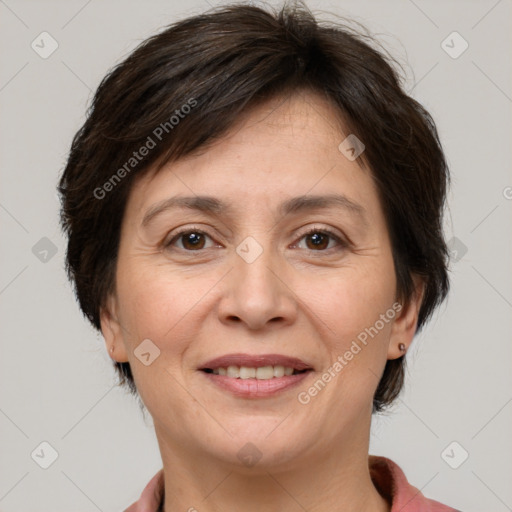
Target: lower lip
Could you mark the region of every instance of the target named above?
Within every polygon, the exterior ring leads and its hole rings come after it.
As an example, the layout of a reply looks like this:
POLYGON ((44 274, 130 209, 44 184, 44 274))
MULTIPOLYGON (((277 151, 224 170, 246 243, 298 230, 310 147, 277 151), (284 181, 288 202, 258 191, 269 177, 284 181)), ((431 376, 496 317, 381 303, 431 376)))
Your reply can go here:
POLYGON ((279 377, 275 377, 271 379, 261 380, 253 378, 246 379, 234 378, 226 376, 202 372, 211 382, 223 389, 232 393, 236 396, 246 398, 261 398, 273 396, 280 392, 295 386, 304 380, 312 371, 306 371, 306 372, 294 375, 279 377))

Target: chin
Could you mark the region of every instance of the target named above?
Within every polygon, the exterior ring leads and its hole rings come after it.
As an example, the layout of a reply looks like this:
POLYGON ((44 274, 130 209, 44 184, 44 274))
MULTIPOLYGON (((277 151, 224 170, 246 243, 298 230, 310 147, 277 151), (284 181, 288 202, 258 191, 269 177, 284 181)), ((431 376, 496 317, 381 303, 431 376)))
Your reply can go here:
POLYGON ((208 445, 203 448, 210 452, 211 456, 231 466, 233 470, 254 474, 271 470, 285 470, 287 466, 297 465, 297 457, 306 452, 309 445, 313 449, 314 440, 305 439, 303 426, 299 432, 290 432, 289 428, 285 428, 284 416, 277 421, 273 418, 252 419, 249 421, 239 422, 235 425, 224 424, 225 428, 231 433, 232 437, 224 433, 220 438, 208 437, 208 445))

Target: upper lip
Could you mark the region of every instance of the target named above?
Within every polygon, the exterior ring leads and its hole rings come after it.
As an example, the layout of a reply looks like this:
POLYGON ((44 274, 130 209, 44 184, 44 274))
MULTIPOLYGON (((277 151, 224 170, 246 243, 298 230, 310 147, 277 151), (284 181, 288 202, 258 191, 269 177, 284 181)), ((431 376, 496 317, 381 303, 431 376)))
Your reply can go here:
POLYGON ((255 355, 240 353, 229 354, 214 358, 206 362, 199 367, 199 370, 225 368, 229 366, 259 367, 266 366, 273 366, 280 365, 286 367, 290 367, 297 371, 308 370, 313 370, 312 366, 297 358, 278 354, 255 354, 255 355))

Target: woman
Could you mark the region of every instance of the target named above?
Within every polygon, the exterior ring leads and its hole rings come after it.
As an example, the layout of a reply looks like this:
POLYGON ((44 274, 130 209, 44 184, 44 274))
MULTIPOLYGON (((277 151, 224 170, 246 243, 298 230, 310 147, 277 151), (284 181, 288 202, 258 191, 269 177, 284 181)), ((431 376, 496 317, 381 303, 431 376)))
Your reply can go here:
POLYGON ((422 495, 390 459, 368 455, 371 415, 390 405, 403 387, 404 357, 416 333, 448 293, 447 252, 441 225, 449 172, 432 118, 417 102, 404 93, 390 59, 372 47, 372 39, 341 26, 319 24, 303 5, 287 6, 277 13, 235 4, 178 23, 144 42, 103 80, 96 93, 87 121, 75 137, 60 185, 63 225, 68 235, 67 265, 83 312, 102 334, 121 380, 142 401, 152 415, 164 466, 128 511, 214 510, 283 511, 446 511, 455 510, 422 495))

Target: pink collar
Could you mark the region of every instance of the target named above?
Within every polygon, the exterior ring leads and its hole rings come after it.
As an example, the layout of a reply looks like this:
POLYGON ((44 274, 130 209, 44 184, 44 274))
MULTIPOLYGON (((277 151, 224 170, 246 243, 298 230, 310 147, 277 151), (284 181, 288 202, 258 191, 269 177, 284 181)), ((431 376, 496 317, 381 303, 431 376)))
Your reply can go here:
MULTIPOLYGON (((402 470, 396 463, 385 457, 369 455, 369 462, 370 475, 375 486, 381 494, 391 504, 391 512, 459 512, 454 509, 438 502, 427 498, 415 487, 409 484, 402 470)), ((164 473, 162 468, 149 482, 144 489, 139 499, 123 512, 163 512, 164 482, 164 473)))

